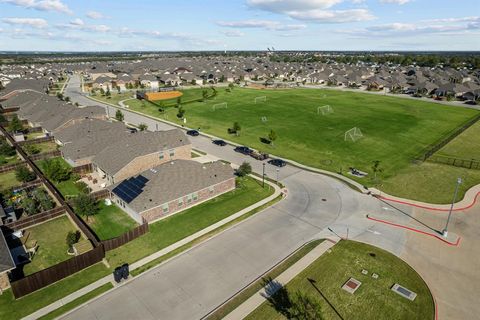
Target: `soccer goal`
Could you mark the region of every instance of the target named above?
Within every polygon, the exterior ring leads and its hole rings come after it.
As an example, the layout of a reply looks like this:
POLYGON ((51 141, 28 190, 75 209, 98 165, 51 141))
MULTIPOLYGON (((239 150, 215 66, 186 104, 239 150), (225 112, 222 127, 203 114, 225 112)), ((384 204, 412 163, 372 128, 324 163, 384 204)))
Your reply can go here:
POLYGON ((255 104, 259 102, 266 102, 266 96, 258 96, 260 97, 255 97, 254 100, 255 104))
POLYGON ((317 114, 321 114, 320 113, 323 115, 326 115, 330 113, 333 113, 333 108, 329 105, 323 105, 325 106, 321 106, 317 108, 317 114))
POLYGON ((355 127, 351 129, 346 131, 344 136, 344 140, 346 141, 350 139, 351 141, 355 142, 361 138, 363 137, 363 135, 361 131, 358 127, 355 127))
POLYGON ((227 102, 223 102, 223 103, 214 104, 212 107, 213 112, 214 111, 220 109, 227 109, 228 107, 227 102))

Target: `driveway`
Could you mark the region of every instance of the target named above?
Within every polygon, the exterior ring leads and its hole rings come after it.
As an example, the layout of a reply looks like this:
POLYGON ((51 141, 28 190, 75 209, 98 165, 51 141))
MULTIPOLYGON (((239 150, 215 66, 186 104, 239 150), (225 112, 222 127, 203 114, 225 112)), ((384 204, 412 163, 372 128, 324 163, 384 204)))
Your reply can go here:
MULTIPOLYGON (((132 281, 87 304, 64 317, 68 319, 199 319, 310 239, 325 237, 337 237, 326 228, 328 227, 341 237, 345 236, 381 247, 399 256, 403 255, 409 240, 405 230, 377 223, 365 218, 367 213, 382 214, 385 204, 370 196, 354 191, 336 179, 296 168, 289 165, 280 169, 267 164, 265 168, 267 175, 284 183, 288 189, 287 198, 271 207, 219 235, 136 278, 132 281)), ((220 147, 212 144, 209 138, 200 136, 190 138, 194 147, 236 164, 249 160, 255 172, 262 174, 263 163, 234 152, 231 146, 220 147)), ((73 101, 85 105, 100 105, 81 95, 79 87, 80 83, 77 77, 72 78, 65 92, 73 101)), ((169 125, 123 110, 126 121, 136 124, 144 122, 151 128, 162 130, 173 128, 169 125)), ((417 252, 414 256, 428 254, 428 247, 425 251, 417 252)), ((406 212, 413 214, 413 209, 405 207, 406 212)), ((115 108, 103 105, 113 113, 115 108)), ((418 265, 428 271, 428 265, 418 265)))

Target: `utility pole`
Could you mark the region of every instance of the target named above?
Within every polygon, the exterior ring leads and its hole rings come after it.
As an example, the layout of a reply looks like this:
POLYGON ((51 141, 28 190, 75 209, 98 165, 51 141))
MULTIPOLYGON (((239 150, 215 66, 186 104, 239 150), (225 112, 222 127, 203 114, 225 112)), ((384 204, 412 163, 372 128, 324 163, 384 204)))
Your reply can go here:
POLYGON ((451 216, 453 209, 457 196, 459 187, 462 182, 462 179, 459 177, 458 176, 454 194, 454 195, 451 206, 449 212, 447 220, 445 227, 442 232, 442 235, 446 238, 448 235, 448 226, 451 216))
POLYGON ((262 163, 263 170, 262 171, 262 188, 264 188, 265 180, 265 163, 262 163))

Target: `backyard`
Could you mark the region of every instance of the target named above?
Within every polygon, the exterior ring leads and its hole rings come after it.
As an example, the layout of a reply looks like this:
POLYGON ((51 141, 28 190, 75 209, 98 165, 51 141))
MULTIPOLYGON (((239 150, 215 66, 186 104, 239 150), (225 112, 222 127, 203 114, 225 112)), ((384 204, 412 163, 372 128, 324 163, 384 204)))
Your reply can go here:
POLYGON ((333 247, 331 251, 324 254, 287 284, 286 288, 287 294, 283 295, 285 299, 274 308, 269 302, 265 302, 245 319, 287 319, 283 314, 275 309, 286 308, 293 294, 299 291, 318 301, 321 307, 321 313, 324 319, 386 319, 390 320, 399 319, 417 319, 421 320, 434 319, 435 310, 432 296, 427 286, 421 277, 407 264, 395 256, 381 249, 366 244, 350 241, 341 241, 333 247), (399 284, 416 293, 416 299, 411 301, 390 290, 395 283, 399 284), (341 287, 351 276, 362 283, 354 294, 344 291, 341 287), (379 275, 377 280, 372 277, 373 272, 379 275), (367 270, 369 274, 362 274, 363 269, 367 270), (313 280, 313 284, 309 280, 313 280))
MULTIPOLYGON (((68 218, 68 217, 64 215, 44 223, 24 230, 26 238, 28 236, 25 246, 28 248, 38 245, 38 249, 31 262, 25 265, 23 269, 25 276, 44 269, 70 258, 67 252, 68 247, 66 243, 66 238, 69 231, 76 231, 77 229, 68 218)), ((79 242, 85 242, 89 240, 81 238, 79 242)))
POLYGON ((2 193, 14 187, 21 185, 22 183, 16 178, 15 171, 11 171, 4 173, 0 173, 0 193, 2 193))
POLYGON ((107 206, 103 200, 100 200, 98 205, 100 210, 94 215, 87 218, 84 217, 87 223, 93 230, 100 240, 105 240, 117 237, 138 225, 138 224, 117 206, 114 204, 107 206))

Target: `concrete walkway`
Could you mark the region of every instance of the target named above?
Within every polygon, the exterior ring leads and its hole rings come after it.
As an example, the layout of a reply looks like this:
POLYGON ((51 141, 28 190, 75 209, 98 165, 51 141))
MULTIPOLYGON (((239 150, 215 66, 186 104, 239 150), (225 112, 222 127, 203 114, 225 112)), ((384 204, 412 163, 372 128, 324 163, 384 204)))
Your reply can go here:
POLYGON ((312 250, 263 288, 255 293, 255 294, 245 301, 225 317, 224 320, 236 320, 243 319, 257 308, 271 296, 281 288, 281 286, 284 286, 296 276, 304 270, 327 251, 336 244, 333 241, 325 240, 312 250))
MULTIPOLYGON (((268 203, 283 193, 283 191, 275 184, 268 181, 264 181, 274 188, 274 193, 268 197, 250 206, 243 209, 238 212, 187 237, 173 244, 131 264, 130 265, 130 271, 134 270, 187 244, 201 237, 218 228, 223 226, 247 213, 268 203)), ((112 275, 108 275, 78 290, 71 294, 66 296, 59 300, 21 319, 29 320, 33 320, 43 316, 78 298, 95 289, 109 282, 115 285, 116 287, 106 292, 109 292, 126 284, 134 278, 132 277, 118 286, 114 281, 112 275)), ((215 237, 235 226, 234 224, 230 227, 211 237, 215 237)), ((200 244, 198 244, 179 254, 187 252, 200 244)), ((260 181, 262 180, 255 176, 251 175, 251 177, 260 181)), ((173 257, 162 262, 162 264, 168 262, 173 257)))

